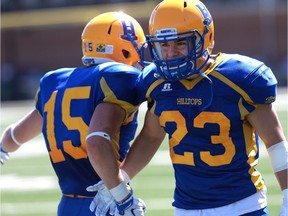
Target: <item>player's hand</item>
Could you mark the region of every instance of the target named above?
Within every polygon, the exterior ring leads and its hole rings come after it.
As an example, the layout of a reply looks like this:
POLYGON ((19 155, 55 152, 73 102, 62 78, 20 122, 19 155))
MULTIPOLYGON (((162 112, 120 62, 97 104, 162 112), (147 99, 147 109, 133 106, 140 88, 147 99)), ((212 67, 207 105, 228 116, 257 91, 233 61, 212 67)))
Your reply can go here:
POLYGON ((288 206, 287 207, 288 199, 288 189, 284 189, 283 192, 283 203, 281 209, 279 213, 279 216, 287 216, 288 214, 288 208, 287 210, 288 206))
POLYGON ((1 153, 0 158, 1 165, 2 165, 6 162, 5 161, 9 159, 9 153, 3 150, 2 147, 2 143, 0 143, 0 153, 1 151, 0 155, 1 153))
POLYGON ((116 210, 116 205, 115 201, 110 192, 103 182, 104 181, 101 181, 96 184, 88 187, 87 188, 86 190, 90 192, 97 192, 97 193, 94 198, 90 205, 90 211, 95 213, 95 216, 105 216, 109 213, 110 215, 114 215, 114 213, 116 210))
POLYGON ((117 203, 117 208, 115 212, 114 216, 144 216, 144 215, 146 211, 146 205, 142 199, 138 198, 133 198, 132 194, 125 202, 121 204, 117 203))

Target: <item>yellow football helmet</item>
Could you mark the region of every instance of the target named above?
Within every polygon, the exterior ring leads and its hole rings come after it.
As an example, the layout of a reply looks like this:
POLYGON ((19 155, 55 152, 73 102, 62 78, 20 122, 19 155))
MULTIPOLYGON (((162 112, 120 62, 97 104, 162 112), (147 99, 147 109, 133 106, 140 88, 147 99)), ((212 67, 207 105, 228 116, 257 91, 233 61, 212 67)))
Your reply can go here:
POLYGON ((209 12, 203 3, 198 0, 164 0, 155 7, 150 17, 149 24, 149 35, 146 37, 152 60, 157 67, 158 75, 165 80, 174 81, 183 79, 196 73, 200 74, 200 71, 207 62, 214 46, 214 26, 212 18, 209 12), (161 44, 170 41, 179 41, 181 40, 186 40, 187 48, 187 55, 179 58, 164 60, 161 53, 161 44), (202 59, 202 60, 200 65, 198 59, 202 59))
POLYGON ((133 66, 142 61, 144 54, 144 50, 145 36, 142 28, 136 20, 130 16, 122 12, 108 12, 95 17, 87 24, 82 33, 82 49, 83 55, 82 60, 83 64, 88 66, 90 65, 102 63, 106 61, 114 61, 124 63, 133 66))

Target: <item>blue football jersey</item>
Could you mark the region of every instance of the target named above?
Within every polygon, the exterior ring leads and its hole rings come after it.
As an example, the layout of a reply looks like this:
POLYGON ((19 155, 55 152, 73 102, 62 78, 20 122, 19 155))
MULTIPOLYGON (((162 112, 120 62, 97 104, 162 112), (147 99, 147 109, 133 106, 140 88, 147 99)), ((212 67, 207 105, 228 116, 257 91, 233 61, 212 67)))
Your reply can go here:
POLYGON ((115 150, 115 154, 120 163, 124 159, 130 146, 130 141, 134 138, 137 126, 137 95, 135 89, 135 83, 139 74, 138 70, 132 67, 118 63, 112 62, 84 68, 64 68, 49 72, 42 77, 40 81, 40 87, 36 97, 36 107, 43 118, 43 126, 42 130, 53 167, 58 177, 60 186, 63 194, 86 196, 94 196, 94 194, 86 191, 86 187, 95 184, 100 180, 89 161, 86 150, 86 138, 89 124, 95 108, 99 104, 103 102, 118 104, 126 111, 126 117, 118 134, 113 138, 112 143, 115 150))
POLYGON ((174 82, 169 82, 159 78, 155 75, 156 67, 152 64, 144 69, 138 80, 138 91, 140 101, 148 100, 148 110, 159 117, 159 122, 169 137, 170 156, 173 164, 176 183, 173 206, 185 209, 203 209, 219 207, 238 201, 255 193, 264 188, 264 182, 261 175, 256 168, 259 152, 258 139, 257 134, 245 117, 260 104, 269 104, 275 100, 277 82, 271 70, 260 61, 245 56, 220 53, 215 57, 215 61, 205 73, 209 78, 200 76, 192 80, 187 79, 174 82))

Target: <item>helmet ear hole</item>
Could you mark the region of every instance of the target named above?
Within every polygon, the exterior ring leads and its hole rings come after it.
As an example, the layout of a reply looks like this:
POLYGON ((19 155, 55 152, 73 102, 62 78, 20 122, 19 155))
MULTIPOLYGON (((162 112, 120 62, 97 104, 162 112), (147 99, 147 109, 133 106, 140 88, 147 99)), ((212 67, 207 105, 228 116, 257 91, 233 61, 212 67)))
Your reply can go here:
POLYGON ((126 50, 122 49, 122 53, 124 57, 125 59, 126 57, 126 59, 130 57, 130 52, 126 50))
POLYGON ((184 8, 188 7, 187 6, 187 2, 185 0, 184 4, 184 8))
POLYGON ((209 37, 209 41, 212 41, 214 37, 212 31, 209 37))

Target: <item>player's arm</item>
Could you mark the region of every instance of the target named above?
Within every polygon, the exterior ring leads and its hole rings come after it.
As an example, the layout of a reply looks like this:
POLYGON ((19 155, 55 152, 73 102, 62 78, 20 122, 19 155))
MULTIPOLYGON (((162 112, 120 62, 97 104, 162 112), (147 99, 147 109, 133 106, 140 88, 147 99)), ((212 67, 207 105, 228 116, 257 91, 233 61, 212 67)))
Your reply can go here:
POLYGON ((115 135, 117 131, 119 131, 126 114, 124 110, 118 105, 110 103, 101 103, 96 107, 89 126, 88 134, 86 139, 87 151, 91 164, 97 173, 104 182, 110 192, 110 194, 100 182, 101 190, 98 189, 99 183, 93 186, 92 187, 92 191, 94 186, 97 192, 98 191, 90 206, 90 211, 103 212, 105 216, 108 209, 114 216, 113 210, 115 209, 116 215, 131 215, 135 213, 139 215, 145 212, 146 206, 144 202, 140 199, 133 198, 133 190, 124 179, 120 171, 118 162, 115 155, 111 140, 115 135), (117 211, 115 207, 113 199, 116 201, 117 211), (102 198, 97 196, 102 193, 102 198), (110 201, 112 197, 112 203, 110 201))
POLYGON ((98 191, 90 206, 90 210, 97 215, 106 215, 108 210, 112 215, 143 215, 146 210, 146 205, 142 200, 133 197, 133 191, 131 187, 128 183, 129 179, 124 179, 115 155, 114 149, 112 145, 111 140, 120 129, 126 114, 125 110, 120 107, 119 105, 111 103, 101 103, 96 107, 89 126, 88 134, 86 139, 87 151, 90 161, 93 167, 102 180, 96 184, 87 188, 88 191, 98 191), (102 181, 106 184, 103 185, 102 181))
POLYGON ((267 149, 274 172, 276 177, 278 181, 284 196, 284 200, 281 212, 282 211, 287 211, 287 196, 288 192, 287 185, 287 175, 288 169, 287 171, 288 161, 288 148, 287 141, 283 132, 282 127, 275 110, 271 104, 267 105, 261 105, 254 110, 254 111, 249 114, 247 118, 250 123, 256 130, 260 137, 263 141, 267 149), (283 208, 286 206, 285 210, 283 208))
POLYGON ((13 152, 17 150, 21 145, 30 140, 41 133, 42 129, 42 117, 38 112, 36 109, 34 109, 31 111, 19 121, 7 127, 3 133, 1 139, 1 162, 3 165, 5 157, 6 156, 6 161, 8 156, 8 155, 4 155, 9 152, 13 152))
POLYGON ((100 103, 96 108, 90 122, 87 138, 86 137, 87 152, 91 163, 93 167, 99 176, 104 182, 108 189, 114 188, 118 185, 123 181, 119 170, 118 162, 116 158, 112 144, 110 140, 114 137, 116 133, 120 128, 123 121, 125 117, 125 111, 119 106, 115 104, 109 103, 100 103), (95 133, 95 132, 100 134, 92 136, 88 137, 89 135, 95 133), (105 136, 106 133, 109 137, 105 136))
MULTIPOLYGON (((261 105, 256 108, 253 112, 249 114, 247 118, 250 123, 256 130, 260 137, 263 141, 267 149, 274 147, 278 144, 283 142, 285 143, 286 151, 284 151, 277 157, 281 157, 283 163, 286 163, 286 169, 280 170, 281 171, 276 170, 275 174, 278 180, 282 190, 287 188, 287 142, 280 123, 275 110, 272 105, 261 105)), ((277 158, 272 158, 273 161, 277 158)), ((276 162, 271 161, 272 164, 276 162)))
POLYGON ((21 145, 30 140, 41 133, 42 129, 42 118, 41 116, 36 109, 35 109, 31 111, 25 116, 20 120, 14 124, 11 125, 6 128, 1 138, 2 147, 5 151, 10 152, 16 151, 21 145))
POLYGON ((131 179, 148 164, 158 149, 162 142, 165 137, 165 133, 164 129, 160 125, 159 120, 157 116, 148 111, 146 113, 144 124, 142 130, 136 138, 131 147, 126 157, 124 162, 121 167, 128 175, 131 179))

